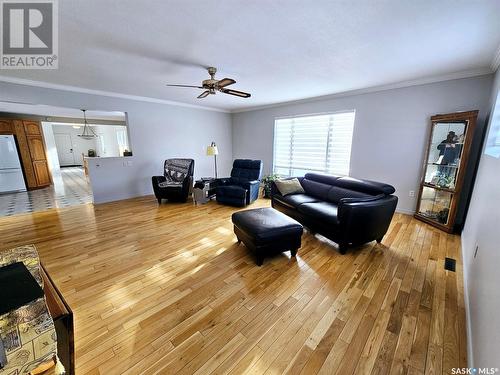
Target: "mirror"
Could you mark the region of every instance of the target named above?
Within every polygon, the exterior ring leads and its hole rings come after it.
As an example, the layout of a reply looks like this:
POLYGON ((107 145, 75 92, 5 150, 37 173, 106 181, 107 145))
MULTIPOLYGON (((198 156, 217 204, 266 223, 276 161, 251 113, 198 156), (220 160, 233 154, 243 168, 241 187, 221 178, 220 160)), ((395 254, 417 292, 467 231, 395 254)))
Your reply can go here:
POLYGON ((431 185, 451 190, 455 189, 456 181, 461 160, 467 126, 466 122, 456 122, 452 123, 436 122, 433 126, 425 176, 425 182, 431 185))

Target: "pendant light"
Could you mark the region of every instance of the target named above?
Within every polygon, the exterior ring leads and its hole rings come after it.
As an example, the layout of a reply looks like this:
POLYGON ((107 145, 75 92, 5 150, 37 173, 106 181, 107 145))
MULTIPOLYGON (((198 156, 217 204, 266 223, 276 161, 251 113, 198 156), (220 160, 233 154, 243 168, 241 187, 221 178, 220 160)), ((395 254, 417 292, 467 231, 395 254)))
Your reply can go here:
POLYGON ((84 121, 84 126, 82 134, 78 134, 78 136, 82 138, 87 140, 91 140, 97 138, 98 136, 90 126, 88 125, 86 117, 86 109, 81 109, 82 113, 83 111, 84 121))

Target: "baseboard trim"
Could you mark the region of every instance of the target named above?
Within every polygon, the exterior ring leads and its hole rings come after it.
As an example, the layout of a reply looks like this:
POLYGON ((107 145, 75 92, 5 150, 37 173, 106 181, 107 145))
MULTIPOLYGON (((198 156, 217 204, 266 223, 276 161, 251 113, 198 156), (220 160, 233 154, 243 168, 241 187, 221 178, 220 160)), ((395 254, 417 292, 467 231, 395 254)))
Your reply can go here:
POLYGON ((414 215, 415 213, 415 211, 414 210, 402 209, 397 208, 396 211, 398 213, 409 215, 414 215))
POLYGON ((463 284, 464 292, 464 303, 466 320, 467 342, 467 366, 473 368, 474 366, 473 350, 472 339, 472 330, 470 314, 470 304, 468 284, 468 271, 467 262, 465 257, 464 244, 464 239, 461 235, 461 247, 462 263, 462 267, 464 286, 463 284))

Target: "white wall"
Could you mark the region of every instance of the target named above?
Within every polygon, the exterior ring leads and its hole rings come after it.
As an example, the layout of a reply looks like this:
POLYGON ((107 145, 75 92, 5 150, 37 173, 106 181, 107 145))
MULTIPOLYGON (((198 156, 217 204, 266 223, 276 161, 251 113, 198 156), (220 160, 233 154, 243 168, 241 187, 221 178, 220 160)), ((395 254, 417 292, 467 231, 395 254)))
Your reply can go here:
POLYGON ((42 128, 46 150, 49 169, 51 173, 53 179, 59 178, 61 174, 60 171, 60 167, 58 158, 57 149, 51 123, 46 122, 42 122, 42 128))
MULTIPOLYGON (((463 252, 466 301, 468 309, 469 366, 486 367, 500 367, 500 361, 498 355, 500 348, 500 295, 499 291, 500 275, 500 158, 483 153, 479 166, 474 189, 464 229, 462 233, 462 254, 463 252), (477 257, 474 256, 476 246, 478 246, 477 257)), ((495 100, 500 93, 500 71, 497 71, 491 95, 490 108, 493 108, 495 100)))
POLYGON ((116 111, 128 112, 129 140, 134 157, 128 158, 106 158, 99 160, 99 173, 95 171, 91 178, 94 200, 97 203, 143 195, 152 194, 151 176, 162 174, 163 160, 174 157, 186 157, 195 159, 195 178, 213 175, 213 158, 205 156, 206 146, 215 140, 219 148, 218 165, 220 176, 229 175, 232 163, 231 115, 227 113, 173 105, 140 101, 104 96, 87 94, 0 82, 0 100, 6 100, 73 108, 85 108, 93 110, 116 111), (131 165, 123 166, 123 160, 131 161, 131 165))
POLYGON ((492 75, 484 76, 348 96, 341 96, 312 101, 297 102, 259 110, 238 113, 233 115, 233 153, 235 158, 249 158, 264 159, 264 173, 269 173, 272 165, 273 149, 273 130, 275 117, 356 109, 356 114, 351 157, 351 176, 384 182, 394 185, 399 198, 398 211, 413 213, 416 206, 416 198, 409 198, 410 189, 418 192, 423 158, 429 130, 429 117, 434 114, 479 109, 479 122, 483 123, 488 107, 489 94, 492 81, 492 75))

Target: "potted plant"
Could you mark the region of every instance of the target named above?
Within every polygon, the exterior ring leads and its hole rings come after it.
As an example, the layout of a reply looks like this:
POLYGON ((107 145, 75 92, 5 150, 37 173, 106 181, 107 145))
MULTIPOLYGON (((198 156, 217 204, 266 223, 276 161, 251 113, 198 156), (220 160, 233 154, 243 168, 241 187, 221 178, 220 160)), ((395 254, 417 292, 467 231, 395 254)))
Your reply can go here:
POLYGON ((280 177, 279 175, 275 174, 271 174, 266 176, 262 179, 263 186, 264 184, 263 191, 264 195, 262 196, 265 198, 270 198, 271 196, 271 190, 272 182, 279 179, 280 177))

